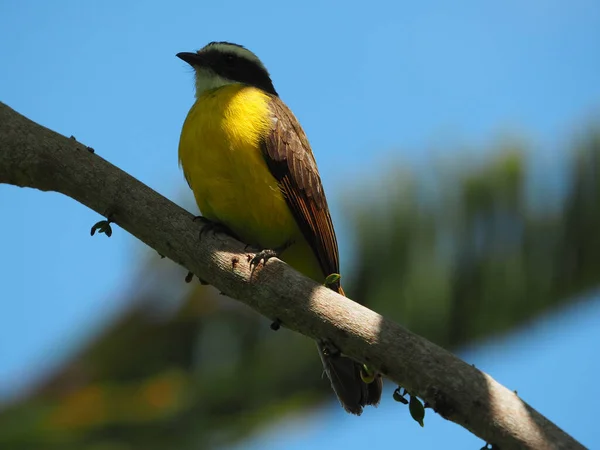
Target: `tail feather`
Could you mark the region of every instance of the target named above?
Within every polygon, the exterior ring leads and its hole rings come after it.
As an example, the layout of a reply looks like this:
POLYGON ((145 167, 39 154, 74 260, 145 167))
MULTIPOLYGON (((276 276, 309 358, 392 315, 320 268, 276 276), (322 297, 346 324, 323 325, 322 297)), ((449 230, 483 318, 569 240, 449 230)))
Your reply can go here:
MULTIPOLYGON (((340 354, 333 355, 325 349, 324 344, 317 342, 319 353, 325 372, 330 380, 333 389, 344 409, 350 413, 357 415, 361 414, 364 406, 368 405, 377 406, 380 400, 382 392, 383 384, 382 378, 380 374, 375 374, 375 379, 370 383, 365 383, 361 376, 362 364, 340 354)), ((344 296, 344 290, 338 285, 336 291, 344 296)))
POLYGON ((323 343, 317 343, 318 348, 325 372, 330 380, 333 389, 337 397, 344 409, 350 413, 357 415, 361 414, 364 406, 369 405, 377 406, 380 400, 382 391, 382 379, 380 375, 376 374, 374 381, 368 384, 364 382, 360 374, 362 365, 342 355, 331 355, 324 347, 323 343))

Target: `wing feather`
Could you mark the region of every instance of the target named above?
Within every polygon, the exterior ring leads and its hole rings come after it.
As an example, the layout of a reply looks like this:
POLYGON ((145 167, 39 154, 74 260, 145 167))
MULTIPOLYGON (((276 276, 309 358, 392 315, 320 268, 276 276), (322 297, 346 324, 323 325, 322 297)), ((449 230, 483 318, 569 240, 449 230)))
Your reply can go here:
MULTIPOLYGON (((269 105, 271 112, 273 125, 269 134, 262 144, 265 159, 272 174, 277 179, 288 204, 305 238, 313 250, 321 266, 324 276, 334 273, 339 273, 339 260, 336 236, 316 163, 307 138, 299 123, 289 108, 278 97, 273 96, 269 105)), ((332 286, 338 290, 340 286, 332 286)))

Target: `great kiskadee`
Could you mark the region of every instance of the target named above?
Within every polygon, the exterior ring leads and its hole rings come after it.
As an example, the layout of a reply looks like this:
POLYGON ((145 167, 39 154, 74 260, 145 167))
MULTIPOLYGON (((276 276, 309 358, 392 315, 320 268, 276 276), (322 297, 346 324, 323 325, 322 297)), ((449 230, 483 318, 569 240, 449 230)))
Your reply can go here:
MULTIPOLYGON (((196 52, 177 53, 178 57, 192 66, 195 71, 196 100, 184 122, 179 145, 179 160, 203 217, 228 229, 243 242, 256 248, 277 250, 277 256, 300 272, 320 283, 330 274, 339 273, 339 258, 336 237, 316 163, 306 136, 295 116, 279 97, 266 68, 256 55, 242 46, 226 42, 213 42, 196 52)), ((362 365, 346 357, 327 351, 323 343, 317 342, 319 352, 334 391, 347 412, 360 415, 365 405, 378 405, 381 396, 382 380, 379 374, 370 377, 361 376, 362 365)), ((329 287, 343 295, 339 280, 329 287)))

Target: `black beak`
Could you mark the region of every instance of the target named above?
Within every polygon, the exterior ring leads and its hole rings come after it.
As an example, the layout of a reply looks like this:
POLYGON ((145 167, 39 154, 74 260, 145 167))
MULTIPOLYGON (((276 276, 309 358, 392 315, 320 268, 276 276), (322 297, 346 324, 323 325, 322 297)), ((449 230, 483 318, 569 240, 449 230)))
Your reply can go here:
POLYGON ((202 56, 197 53, 193 52, 181 52, 177 54, 176 55, 176 56, 191 65, 194 66, 202 65, 203 60, 202 56))

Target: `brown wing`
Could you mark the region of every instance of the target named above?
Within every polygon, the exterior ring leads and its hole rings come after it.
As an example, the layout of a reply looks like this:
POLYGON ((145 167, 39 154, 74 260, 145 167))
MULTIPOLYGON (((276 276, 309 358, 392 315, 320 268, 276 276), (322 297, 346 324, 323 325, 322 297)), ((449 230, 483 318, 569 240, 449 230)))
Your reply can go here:
POLYGON ((269 135, 262 143, 264 155, 271 173, 277 179, 296 220, 306 239, 317 256, 324 276, 334 273, 339 273, 339 261, 337 241, 324 192, 315 160, 306 136, 297 120, 289 108, 277 97, 273 96, 270 105, 273 125, 269 135))

